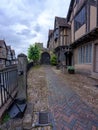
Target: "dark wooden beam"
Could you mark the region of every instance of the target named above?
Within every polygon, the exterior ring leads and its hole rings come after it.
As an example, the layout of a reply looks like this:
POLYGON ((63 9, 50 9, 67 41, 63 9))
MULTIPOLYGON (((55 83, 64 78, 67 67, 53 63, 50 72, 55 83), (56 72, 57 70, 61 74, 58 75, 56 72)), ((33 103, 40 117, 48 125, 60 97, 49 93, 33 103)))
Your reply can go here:
POLYGON ((98 0, 97 1, 97 27, 98 25, 98 0))
POLYGON ((90 42, 97 39, 98 37, 98 28, 95 29, 89 33, 79 39, 73 43, 71 45, 72 48, 74 48, 84 43, 84 44, 88 42, 90 42))

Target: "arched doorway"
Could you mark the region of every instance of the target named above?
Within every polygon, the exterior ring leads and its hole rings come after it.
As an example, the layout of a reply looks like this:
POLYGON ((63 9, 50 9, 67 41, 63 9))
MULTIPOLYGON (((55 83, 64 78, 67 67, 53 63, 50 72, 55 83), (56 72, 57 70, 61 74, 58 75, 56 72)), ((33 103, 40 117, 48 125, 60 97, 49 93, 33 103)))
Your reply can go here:
POLYGON ((50 54, 47 52, 43 52, 41 55, 41 64, 50 64, 50 54))

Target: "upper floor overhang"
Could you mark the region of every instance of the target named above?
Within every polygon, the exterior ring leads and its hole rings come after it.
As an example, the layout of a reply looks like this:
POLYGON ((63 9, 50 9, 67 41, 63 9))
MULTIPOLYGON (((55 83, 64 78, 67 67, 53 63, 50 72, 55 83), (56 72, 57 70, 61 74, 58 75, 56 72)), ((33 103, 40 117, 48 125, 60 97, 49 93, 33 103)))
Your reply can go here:
POLYGON ((68 45, 64 46, 59 46, 54 49, 54 53, 58 53, 62 51, 63 52, 65 56, 72 55, 73 55, 73 51, 71 47, 68 45))
POLYGON ((77 48, 75 47, 82 45, 80 44, 85 44, 85 43, 94 41, 94 40, 98 39, 98 27, 95 28, 90 32, 84 35, 80 38, 75 41, 71 44, 69 45, 73 48, 77 48))
POLYGON ((59 52, 57 51, 63 50, 68 48, 67 44, 66 46, 57 46, 54 50, 54 52, 59 52))

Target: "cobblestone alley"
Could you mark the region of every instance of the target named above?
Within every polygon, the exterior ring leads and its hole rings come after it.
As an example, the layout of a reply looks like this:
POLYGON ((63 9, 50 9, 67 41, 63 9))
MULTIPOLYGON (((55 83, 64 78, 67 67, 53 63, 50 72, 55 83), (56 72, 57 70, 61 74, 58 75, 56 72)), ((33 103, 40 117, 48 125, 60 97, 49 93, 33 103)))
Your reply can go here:
MULTIPOLYGON (((51 112, 53 119, 51 123, 52 123, 52 127, 47 127, 46 129, 61 130, 97 130, 98 128, 98 115, 93 112, 93 111, 89 105, 83 101, 82 100, 80 96, 76 94, 76 92, 69 86, 67 82, 63 81, 65 80, 59 76, 55 71, 55 69, 54 69, 49 66, 45 66, 38 69, 33 70, 33 68, 29 74, 29 85, 30 89, 28 89, 29 94, 28 95, 29 101, 31 101, 34 105, 34 110, 35 112, 44 111, 51 112), (30 81, 31 79, 31 83, 30 85, 30 81), (32 88, 33 85, 33 90, 32 88), (32 75, 34 76, 31 76, 32 75)), ((44 130, 45 128, 44 126, 42 130, 44 130)))

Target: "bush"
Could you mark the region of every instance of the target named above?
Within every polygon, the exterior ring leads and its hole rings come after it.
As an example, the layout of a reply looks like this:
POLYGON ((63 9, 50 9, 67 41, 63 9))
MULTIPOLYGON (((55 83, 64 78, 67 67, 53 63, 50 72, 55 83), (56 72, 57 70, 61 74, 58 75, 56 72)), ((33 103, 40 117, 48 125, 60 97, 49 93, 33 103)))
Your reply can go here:
POLYGON ((68 65, 67 70, 75 70, 74 66, 69 66, 68 65))
POLYGON ((51 57, 50 61, 51 65, 57 65, 57 57, 53 54, 51 57))
POLYGON ((9 114, 6 112, 2 120, 2 124, 7 122, 10 118, 9 114))
POLYGON ((73 74, 75 73, 75 69, 74 66, 68 66, 67 69, 68 73, 73 74))

